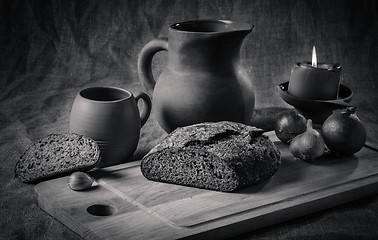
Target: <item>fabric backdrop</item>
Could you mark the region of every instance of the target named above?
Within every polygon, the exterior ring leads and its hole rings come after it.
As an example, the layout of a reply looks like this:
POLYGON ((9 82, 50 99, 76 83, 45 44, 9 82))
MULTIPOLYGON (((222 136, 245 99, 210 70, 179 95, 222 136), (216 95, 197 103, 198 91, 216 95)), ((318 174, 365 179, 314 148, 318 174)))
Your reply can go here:
MULTIPOLYGON (((73 94, 80 88, 98 85, 111 85, 132 89, 141 87, 137 75, 137 57, 140 50, 147 42, 156 37, 167 36, 169 24, 186 20, 214 18, 249 22, 256 26, 253 32, 246 38, 241 51, 242 63, 255 86, 257 107, 282 106, 286 104, 278 96, 275 87, 278 83, 288 81, 292 65, 298 61, 311 60, 312 45, 317 47, 318 61, 340 63, 342 67, 342 83, 351 88, 354 93, 352 103, 358 106, 358 114, 367 125, 378 122, 377 106, 378 98, 376 77, 378 73, 376 58, 378 51, 378 36, 377 1, 210 1, 138 1, 134 0, 108 1, 1 1, 0 10, 1 23, 0 32, 0 73, 1 85, 0 100, 26 93, 35 93, 47 91, 56 91, 57 96, 47 101, 59 101, 59 95, 73 94)), ((154 62, 155 75, 158 75, 165 64, 165 53, 159 53, 154 62)), ((369 139, 378 139, 377 134, 369 131, 369 139)))
MULTIPOLYGON (((257 110, 254 119, 266 129, 271 129, 276 109, 291 107, 277 95, 276 84, 288 81, 292 65, 298 61, 311 61, 312 46, 316 45, 318 62, 340 63, 342 67, 342 83, 352 89, 354 96, 351 103, 357 106, 357 113, 368 129, 368 141, 378 144, 378 99, 377 90, 378 63, 378 2, 373 0, 313 0, 309 1, 241 0, 163 0, 75 1, 1 0, 0 5, 0 177, 2 183, 0 193, 0 239, 78 239, 77 235, 50 217, 37 207, 33 192, 33 185, 21 184, 13 176, 14 163, 31 142, 48 134, 67 132, 70 110, 75 96, 81 89, 92 86, 117 86, 136 92, 143 90, 137 76, 137 60, 140 50, 150 39, 168 36, 168 26, 176 22, 197 19, 226 19, 253 23, 256 29, 246 37, 241 50, 241 60, 255 88, 257 110), (260 112, 269 120, 257 121, 261 117, 260 112)), ((251 239, 331 239, 335 238, 366 239, 378 238, 376 227, 378 220, 378 197, 374 196, 356 202, 258 231, 240 238, 251 239)), ((135 155, 131 160, 140 158, 165 135, 158 126, 152 114, 141 133, 141 138, 135 155)), ((159 52, 153 60, 154 75, 158 77, 166 63, 166 52, 159 52)))

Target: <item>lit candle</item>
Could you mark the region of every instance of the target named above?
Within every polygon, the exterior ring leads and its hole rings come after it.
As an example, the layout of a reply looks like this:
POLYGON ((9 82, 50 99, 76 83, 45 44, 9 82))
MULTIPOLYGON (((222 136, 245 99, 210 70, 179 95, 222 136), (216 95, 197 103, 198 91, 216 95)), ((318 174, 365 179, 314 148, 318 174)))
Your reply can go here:
POLYGON ((312 57, 312 65, 313 67, 317 67, 317 59, 315 46, 313 46, 312 57))
POLYGON ((298 63, 294 65, 291 71, 290 79, 288 88, 288 92, 292 95, 302 98, 308 99, 329 100, 337 99, 340 82, 341 67, 338 63, 334 64, 324 63, 318 63, 317 58, 315 46, 313 46, 312 57, 312 62, 306 62, 298 63))

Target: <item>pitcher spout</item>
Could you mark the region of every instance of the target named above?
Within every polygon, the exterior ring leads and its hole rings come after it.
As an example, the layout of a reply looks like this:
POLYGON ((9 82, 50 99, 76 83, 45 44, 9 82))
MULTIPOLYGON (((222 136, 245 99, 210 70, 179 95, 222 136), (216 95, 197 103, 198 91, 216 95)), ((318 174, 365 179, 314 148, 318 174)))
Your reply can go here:
POLYGON ((253 30, 254 25, 248 23, 225 20, 218 20, 208 19, 206 20, 195 20, 176 23, 170 26, 169 33, 169 47, 171 50, 168 54, 168 68, 174 69, 182 73, 195 69, 198 71, 209 71, 217 73, 221 75, 234 73, 233 64, 238 61, 241 46, 245 38, 253 30), (189 62, 191 67, 187 68, 189 62))

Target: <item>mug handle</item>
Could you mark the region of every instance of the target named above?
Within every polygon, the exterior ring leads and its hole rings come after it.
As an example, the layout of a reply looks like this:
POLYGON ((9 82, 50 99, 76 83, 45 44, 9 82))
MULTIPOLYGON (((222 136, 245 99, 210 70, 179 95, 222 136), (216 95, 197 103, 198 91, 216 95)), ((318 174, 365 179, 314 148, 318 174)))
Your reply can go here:
POLYGON ((152 60, 154 55, 158 52, 163 50, 168 51, 168 38, 164 37, 166 38, 156 38, 147 43, 142 49, 138 58, 138 72, 139 78, 141 82, 145 89, 148 93, 152 93, 155 85, 156 81, 153 76, 152 71, 152 60))
POLYGON ((137 104, 139 100, 142 99, 144 103, 144 107, 142 112, 141 113, 140 117, 141 121, 141 127, 146 123, 151 112, 152 105, 150 97, 145 93, 143 92, 141 92, 137 94, 136 93, 135 100, 137 104))

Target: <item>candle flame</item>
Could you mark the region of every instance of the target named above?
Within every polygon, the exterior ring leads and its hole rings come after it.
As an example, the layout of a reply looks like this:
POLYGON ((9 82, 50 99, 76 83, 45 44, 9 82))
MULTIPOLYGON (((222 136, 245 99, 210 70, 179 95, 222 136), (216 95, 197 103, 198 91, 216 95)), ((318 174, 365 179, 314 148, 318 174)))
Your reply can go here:
POLYGON ((312 65, 313 67, 317 67, 317 61, 316 50, 315 46, 313 46, 312 57, 312 65))

